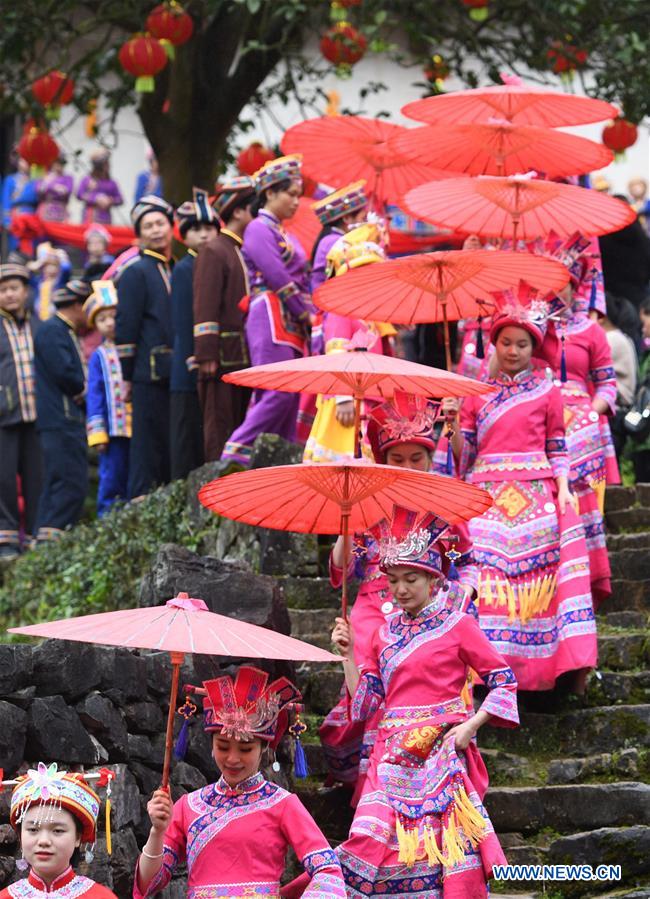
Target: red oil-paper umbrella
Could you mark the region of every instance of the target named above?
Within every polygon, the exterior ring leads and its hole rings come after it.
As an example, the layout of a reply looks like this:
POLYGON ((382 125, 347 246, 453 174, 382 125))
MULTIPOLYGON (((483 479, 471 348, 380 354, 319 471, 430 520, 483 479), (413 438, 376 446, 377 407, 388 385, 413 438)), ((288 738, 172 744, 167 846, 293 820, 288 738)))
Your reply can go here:
POLYGON ((427 166, 412 161, 395 150, 394 139, 408 129, 382 120, 357 116, 335 115, 307 120, 288 129, 282 140, 281 146, 285 154, 301 153, 303 172, 315 180, 338 188, 355 181, 365 180, 367 193, 372 196, 377 207, 382 207, 387 203, 396 203, 401 195, 410 188, 435 178, 438 172, 427 166))
POLYGON ((576 231, 595 236, 620 230, 636 220, 636 212, 625 202, 590 189, 538 179, 528 175, 506 177, 451 178, 422 185, 409 191, 402 200, 402 205, 412 214, 426 221, 466 233, 512 240, 514 246, 517 240, 533 240, 554 232, 560 237, 569 237, 576 231))
POLYGON ((360 459, 342 464, 314 464, 288 465, 248 470, 214 480, 200 489, 198 496, 203 505, 222 516, 252 525, 287 531, 322 534, 341 534, 344 540, 342 607, 343 618, 347 616, 348 592, 349 536, 356 531, 365 531, 383 518, 392 516, 394 504, 418 512, 432 511, 449 524, 465 521, 486 511, 493 503, 487 491, 453 478, 386 465, 377 465, 360 459))

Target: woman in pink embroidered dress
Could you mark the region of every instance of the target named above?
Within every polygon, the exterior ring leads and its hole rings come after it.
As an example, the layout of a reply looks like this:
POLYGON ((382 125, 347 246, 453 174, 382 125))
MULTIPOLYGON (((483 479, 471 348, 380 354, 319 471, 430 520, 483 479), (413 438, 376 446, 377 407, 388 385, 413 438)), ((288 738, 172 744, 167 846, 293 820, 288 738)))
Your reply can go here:
POLYGON ((555 375, 559 380, 563 399, 567 446, 570 462, 570 485, 578 499, 580 515, 584 525, 589 555, 592 597, 596 607, 611 594, 611 572, 606 545, 603 515, 606 484, 620 484, 619 472, 607 417, 615 412, 617 387, 610 346, 603 328, 591 316, 598 307, 585 301, 585 287, 593 273, 589 270, 585 252, 589 244, 577 234, 565 241, 554 245, 552 255, 564 262, 569 270, 571 281, 551 303, 558 321, 558 331, 562 341, 562 351, 556 362, 555 375))
POLYGON ((420 519, 408 510, 396 509, 391 523, 384 521, 373 530, 379 551, 379 563, 398 608, 375 632, 367 661, 359 668, 354 659, 355 629, 339 617, 332 636, 342 653, 352 719, 362 721, 384 706, 363 789, 348 839, 337 849, 349 897, 389 895, 437 899, 481 899, 488 896, 486 883, 494 865, 506 861, 481 800, 488 778, 473 737, 485 722, 513 728, 518 724, 515 675, 470 616, 450 606, 442 585, 442 561, 437 542, 446 524, 430 514, 420 519), (489 693, 476 714, 460 698, 470 666, 479 673, 489 693))
POLYGON ((301 698, 297 688, 284 677, 267 685, 268 674, 250 666, 241 666, 234 681, 228 675, 204 683, 204 729, 212 735, 213 755, 222 775, 218 782, 183 796, 173 806, 167 791, 157 789, 148 805, 152 828, 137 865, 133 896, 137 899, 153 896, 168 884, 179 863, 187 863, 187 899, 206 897, 262 897, 278 899, 287 850, 291 846, 305 868, 308 884, 303 894, 310 899, 345 899, 345 890, 338 860, 317 825, 297 797, 266 779, 259 770, 264 746, 276 747, 288 725, 288 709, 301 698))
MULTIPOLYGON (((424 471, 430 470, 435 446, 434 426, 439 406, 423 398, 397 391, 392 400, 375 407, 369 415, 367 435, 376 463, 424 471)), ((355 535, 352 550, 353 561, 349 574, 356 574, 361 582, 350 616, 355 634, 354 655, 358 665, 363 665, 370 653, 372 639, 376 630, 396 608, 385 574, 380 568, 377 544, 373 536, 368 533, 355 535)), ((320 736, 329 770, 329 781, 342 783, 355 789, 352 804, 356 803, 362 787, 362 777, 367 769, 370 752, 376 736, 376 726, 380 712, 373 718, 362 721, 351 721, 344 692, 341 700, 328 714, 320 729, 320 736)), ((465 611, 473 611, 472 601, 477 584, 478 572, 471 560, 467 526, 458 525, 448 532, 443 552, 448 551, 454 556, 454 565, 444 556, 445 569, 450 575, 448 598, 450 603, 465 611)), ((330 556, 330 581, 335 588, 341 587, 344 542, 339 538, 330 556)))
MULTIPOLYGON (((517 675, 520 690, 550 690, 558 677, 568 671, 578 672, 576 686, 582 688, 586 671, 595 665, 597 655, 595 619, 590 589, 588 555, 582 524, 576 514, 568 485, 569 463, 566 449, 561 391, 550 380, 530 368, 534 350, 539 359, 552 362, 557 356, 557 341, 552 330, 548 333, 547 305, 531 298, 521 286, 518 297, 494 316, 491 337, 499 370, 491 381, 496 393, 463 401, 459 426, 451 441, 461 475, 491 492, 495 506, 469 523, 475 561, 481 570, 478 594, 480 626, 517 675)), ((457 400, 442 402, 447 412, 458 411, 457 400)))

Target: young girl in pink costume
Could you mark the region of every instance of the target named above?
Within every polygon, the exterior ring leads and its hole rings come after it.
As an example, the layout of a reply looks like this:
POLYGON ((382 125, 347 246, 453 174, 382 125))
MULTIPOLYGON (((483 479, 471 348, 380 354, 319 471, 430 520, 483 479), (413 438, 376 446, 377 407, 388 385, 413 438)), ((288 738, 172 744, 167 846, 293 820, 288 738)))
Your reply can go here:
POLYGON ((212 736, 213 756, 222 774, 218 782, 185 795, 173 805, 167 791, 157 789, 148 805, 152 828, 138 861, 133 896, 138 899, 156 895, 169 883, 178 863, 187 862, 187 899, 206 897, 261 897, 279 899, 287 849, 291 846, 305 868, 307 885, 303 895, 312 899, 343 899, 346 895, 339 862, 317 825, 297 797, 266 779, 259 770, 264 746, 276 747, 288 725, 288 708, 301 698, 297 688, 284 677, 267 685, 268 674, 250 666, 241 666, 234 681, 228 675, 204 683, 204 730, 212 736))
POLYGON ((410 511, 396 508, 392 522, 383 522, 373 529, 380 565, 397 608, 374 633, 366 662, 360 667, 355 661, 355 627, 339 617, 332 638, 342 652, 351 719, 363 721, 384 707, 362 792, 348 839, 337 849, 349 897, 388 895, 438 899, 481 899, 488 896, 486 883, 494 865, 506 862, 481 800, 488 782, 485 768, 473 738, 486 721, 509 728, 518 725, 515 675, 472 617, 450 606, 442 577, 442 558, 437 545, 444 523, 430 514, 419 519, 410 511), (489 693, 476 713, 460 698, 470 666, 479 673, 489 693))
MULTIPOLYGON (((523 284, 516 299, 513 295, 494 317, 491 334, 498 370, 489 383, 494 384, 495 394, 464 400, 459 426, 451 441, 461 476, 491 492, 495 506, 469 523, 474 559, 481 570, 479 586, 479 619, 481 628, 514 670, 521 690, 551 690, 560 674, 571 671, 585 672, 596 664, 596 628, 590 589, 588 555, 582 524, 576 514, 568 485, 569 463, 566 449, 561 391, 542 373, 531 369, 533 350, 539 359, 552 363, 557 354, 557 342, 552 330, 548 333, 547 305, 532 299, 523 284)), ((448 414, 458 410, 457 400, 444 400, 443 405, 448 414)))

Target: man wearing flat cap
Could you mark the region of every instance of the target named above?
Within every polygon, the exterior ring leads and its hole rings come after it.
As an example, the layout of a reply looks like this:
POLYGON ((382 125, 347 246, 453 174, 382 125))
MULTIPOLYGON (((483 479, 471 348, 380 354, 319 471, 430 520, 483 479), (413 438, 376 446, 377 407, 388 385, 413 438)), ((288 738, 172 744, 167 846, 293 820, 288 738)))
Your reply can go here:
POLYGON ((145 195, 131 210, 131 219, 140 244, 139 257, 122 272, 117 285, 118 301, 115 338, 122 369, 127 401, 131 399, 133 412, 131 441, 129 457, 129 500, 140 497, 170 480, 170 380, 173 338, 171 316, 171 252, 173 207, 163 199, 152 195, 145 195))
POLYGON ((52 300, 56 311, 54 316, 41 324, 34 339, 37 421, 44 467, 43 486, 37 513, 37 542, 44 542, 58 538, 66 528, 76 524, 80 519, 87 491, 88 479, 85 402, 88 368, 76 333, 85 323, 83 305, 90 292, 89 283, 74 279, 53 293, 52 300))

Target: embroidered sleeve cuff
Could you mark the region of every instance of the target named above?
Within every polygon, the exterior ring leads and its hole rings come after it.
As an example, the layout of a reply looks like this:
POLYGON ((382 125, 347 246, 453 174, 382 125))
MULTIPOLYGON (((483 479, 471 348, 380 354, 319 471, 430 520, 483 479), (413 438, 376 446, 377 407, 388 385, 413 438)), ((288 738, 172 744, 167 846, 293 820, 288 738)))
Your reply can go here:
POLYGON ((328 870, 317 873, 305 890, 302 895, 308 899, 344 899, 347 895, 344 880, 340 866, 337 861, 335 869, 332 865, 328 870))
POLYGON ((200 323, 196 323, 193 328, 193 334, 194 338, 218 335, 220 332, 220 326, 218 322, 202 322, 200 323))
POLYGON ((552 456, 549 460, 552 472, 554 478, 564 477, 568 478, 570 471, 570 463, 567 455, 561 454, 563 455, 552 456))
POLYGON ((130 344, 120 344, 116 346, 117 352, 120 359, 134 358, 136 350, 136 346, 135 342, 130 344))
POLYGON ((484 678, 485 684, 489 691, 480 708, 491 715, 493 725, 508 727, 516 727, 519 723, 519 718, 517 704, 517 682, 513 672, 509 667, 489 672, 484 678))
POLYGON ((376 674, 369 672, 362 672, 356 691, 350 702, 349 711, 350 719, 354 721, 364 721, 371 717, 379 707, 384 698, 384 691, 382 681, 376 674))
POLYGON ((159 871, 149 883, 145 890, 140 889, 139 860, 136 864, 136 870, 133 891, 133 899, 149 899, 164 889, 171 880, 174 871, 178 863, 178 858, 175 852, 167 846, 164 846, 163 863, 159 871))
POLYGON ((104 430, 95 430, 87 433, 88 446, 92 447, 101 445, 105 445, 109 443, 109 435, 104 430))

